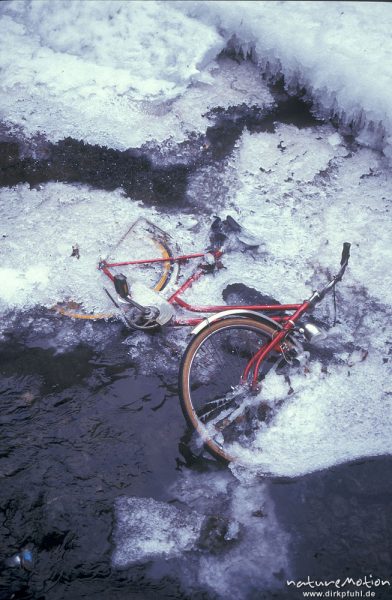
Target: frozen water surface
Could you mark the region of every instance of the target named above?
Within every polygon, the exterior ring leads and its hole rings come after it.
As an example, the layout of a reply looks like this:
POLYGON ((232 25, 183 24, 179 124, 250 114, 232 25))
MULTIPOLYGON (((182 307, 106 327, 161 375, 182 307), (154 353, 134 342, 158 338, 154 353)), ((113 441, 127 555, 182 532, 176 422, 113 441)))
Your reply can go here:
POLYGON ((295 476, 303 474, 305 464, 307 471, 320 469, 358 457, 373 456, 392 452, 392 425, 385 415, 391 413, 392 408, 391 401, 390 370, 377 353, 371 353, 366 364, 359 361, 353 366, 348 366, 347 359, 343 365, 331 364, 326 373, 322 372, 320 363, 315 363, 305 375, 290 377, 290 386, 282 381, 268 382, 261 394, 262 400, 283 401, 272 423, 260 430, 250 450, 237 450, 244 463, 254 466, 258 472, 295 476))
POLYGON ((202 69, 217 55, 225 43, 215 31, 201 23, 197 25, 194 21, 165 4, 136 2, 70 3, 58 0, 54 2, 10 2, 2 7, 0 23, 2 50, 3 89, 8 93, 2 97, 1 112, 5 120, 22 125, 28 133, 43 132, 51 139, 57 140, 70 135, 90 141, 122 148, 140 144, 148 138, 165 139, 172 130, 183 136, 182 126, 172 114, 161 123, 163 109, 149 110, 150 103, 172 102, 193 80, 198 81, 202 69), (44 114, 41 109, 43 104, 48 107, 44 114), (19 66, 15 70, 15 58, 19 66))
POLYGON ((200 534, 203 517, 194 511, 188 513, 170 505, 147 498, 119 498, 116 504, 117 518, 117 530, 115 534, 116 551, 113 557, 114 566, 124 567, 140 560, 144 561, 158 555, 168 558, 192 549, 200 534))
POLYGON ((147 140, 186 139, 191 131, 204 131, 209 123, 202 115, 215 106, 227 106, 246 103, 262 106, 271 104, 272 98, 256 67, 248 65, 227 68, 223 62, 221 69, 214 59, 226 43, 213 28, 196 22, 165 3, 121 2, 103 2, 92 9, 92 4, 81 2, 65 3, 55 0, 56 10, 50 10, 51 2, 7 2, 0 14, 2 53, 3 87, 7 92, 0 101, 0 109, 3 119, 10 124, 21 126, 29 134, 42 133, 53 142, 68 136, 121 149, 140 145, 147 140), (15 71, 15 53, 9 53, 8 48, 14 48, 18 58, 18 67, 15 71), (41 109, 44 104, 47 108, 44 114, 41 109))
MULTIPOLYGON (((323 2, 319 3, 293 2, 286 4, 275 2, 148 2, 104 2, 95 7, 92 3, 55 1, 56 10, 49 10, 49 2, 16 2, 3 3, 1 18, 3 85, 7 92, 1 100, 0 108, 5 120, 20 125, 31 134, 43 130, 53 141, 68 135, 121 148, 140 144, 147 139, 164 139, 170 135, 182 140, 189 129, 187 115, 181 112, 190 101, 197 101, 199 84, 210 86, 219 85, 207 67, 229 40, 245 55, 249 54, 267 75, 274 77, 283 75, 288 89, 295 92, 304 88, 319 115, 337 117, 363 144, 383 149, 389 156, 392 119, 389 97, 392 84, 389 67, 392 51, 389 33, 392 19, 388 4, 378 3, 323 2), (191 85, 189 98, 176 103, 177 99, 191 83, 196 83, 196 94, 191 85), (48 107, 44 117, 40 111, 42 104, 48 107), (17 56, 18 69, 13 59, 17 56)), ((198 119, 192 120, 191 128, 196 126, 198 119)))
POLYGON ((113 564, 118 567, 123 567, 142 560, 146 561, 155 555, 161 555, 168 563, 160 567, 164 573, 176 574, 192 593, 201 588, 222 598, 250 597, 262 589, 279 590, 283 579, 291 577, 289 554, 290 536, 280 527, 267 485, 260 482, 245 483, 234 480, 229 474, 216 472, 213 477, 207 473, 187 472, 170 489, 172 504, 144 498, 122 498, 117 501, 116 508, 115 550, 113 556, 113 564), (181 505, 180 509, 174 505, 173 500, 181 505))

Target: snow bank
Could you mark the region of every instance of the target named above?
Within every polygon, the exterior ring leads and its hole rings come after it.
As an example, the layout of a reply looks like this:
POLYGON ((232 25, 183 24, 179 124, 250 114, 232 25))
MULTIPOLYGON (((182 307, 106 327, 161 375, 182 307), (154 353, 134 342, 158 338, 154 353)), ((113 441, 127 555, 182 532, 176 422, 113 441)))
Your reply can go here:
POLYGON ((392 414, 392 388, 390 384, 390 367, 384 363, 381 355, 373 351, 364 362, 359 361, 352 366, 348 355, 344 365, 332 365, 324 375, 319 362, 311 363, 310 372, 298 375, 291 374, 290 383, 293 393, 289 396, 289 385, 282 381, 266 381, 261 397, 265 400, 284 401, 271 424, 259 432, 250 450, 237 450, 243 462, 260 472, 294 476, 328 467, 332 464, 339 464, 357 457, 368 457, 392 453, 392 422, 384 416, 392 414))
MULTIPOLYGON (((201 116, 207 107, 202 103, 189 120, 188 108, 197 105, 200 90, 208 88, 220 98, 219 104, 236 103, 239 98, 219 86, 212 73, 213 60, 227 43, 253 58, 266 78, 284 75, 286 88, 293 93, 304 89, 318 115, 324 117, 336 116, 347 132, 353 132, 360 143, 382 150, 392 158, 392 76, 390 68, 392 56, 392 11, 387 3, 317 2, 248 2, 226 1, 124 2, 117 0, 94 2, 56 0, 28 1, 3 2, 0 11, 0 64, 4 94, 0 101, 0 116, 8 123, 16 124, 30 134, 43 132, 54 141, 69 136, 118 148, 141 145, 145 140, 184 139, 192 131, 205 128, 207 123, 201 116), (177 104, 180 94, 184 99, 177 104)), ((261 87, 253 90, 254 103, 262 104, 265 99, 261 87)))
POLYGON ((211 26, 217 27, 221 34, 246 56, 250 54, 267 76, 278 77, 284 74, 286 89, 295 93, 304 88, 307 96, 312 102, 316 114, 322 117, 337 117, 349 133, 353 132, 361 144, 383 150, 392 159, 392 74, 391 70, 392 54, 392 11, 388 3, 327 1, 319 2, 277 2, 263 1, 255 2, 233 1, 228 2, 198 0, 171 3, 177 8, 211 26))
MULTIPOLYGON (((111 1, 95 2, 56 0, 45 0, 38 2, 19 1, 2 3, 0 10, 0 61, 3 94, 0 101, 0 117, 6 122, 20 126, 28 134, 43 133, 54 142, 68 136, 121 149, 140 145, 148 139, 166 139, 173 135, 185 138, 187 129, 187 115, 171 110, 171 104, 191 83, 203 78, 202 72, 223 47, 224 42, 214 29, 191 19, 165 3, 136 1, 132 2, 111 1)), ((206 72, 207 82, 212 77, 206 72)))

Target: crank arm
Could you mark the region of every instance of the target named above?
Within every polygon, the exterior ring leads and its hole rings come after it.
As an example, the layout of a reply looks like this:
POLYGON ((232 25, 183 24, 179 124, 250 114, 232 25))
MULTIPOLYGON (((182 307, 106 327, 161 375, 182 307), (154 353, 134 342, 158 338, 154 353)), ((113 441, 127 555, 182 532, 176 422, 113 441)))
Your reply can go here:
POLYGON ((122 319, 124 323, 127 327, 132 328, 132 325, 130 321, 126 317, 122 308, 115 300, 106 288, 104 286, 104 289, 106 293, 112 302, 115 306, 120 312, 121 319, 122 319))

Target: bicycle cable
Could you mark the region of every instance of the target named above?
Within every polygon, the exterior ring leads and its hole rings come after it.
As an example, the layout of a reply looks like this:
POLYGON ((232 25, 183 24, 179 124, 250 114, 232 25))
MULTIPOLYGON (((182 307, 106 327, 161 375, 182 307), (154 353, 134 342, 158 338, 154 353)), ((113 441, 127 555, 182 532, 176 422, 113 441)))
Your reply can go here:
POLYGON ((337 320, 337 310, 336 293, 336 289, 334 285, 333 290, 333 300, 334 312, 333 327, 336 326, 337 320))

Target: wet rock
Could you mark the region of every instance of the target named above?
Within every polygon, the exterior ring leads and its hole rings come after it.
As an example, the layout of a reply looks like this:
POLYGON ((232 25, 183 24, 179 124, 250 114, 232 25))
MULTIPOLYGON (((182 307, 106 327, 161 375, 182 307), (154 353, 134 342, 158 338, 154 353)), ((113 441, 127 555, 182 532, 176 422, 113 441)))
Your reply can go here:
MULTIPOLYGON (((235 305, 239 304, 244 305, 278 305, 279 301, 268 295, 264 294, 253 288, 241 283, 236 283, 234 284, 230 284, 223 289, 222 296, 224 301, 229 305, 235 305)), ((274 312, 270 314, 275 314, 274 312)))
POLYGON ((228 519, 221 516, 214 515, 208 517, 205 521, 202 528, 198 545, 198 547, 211 553, 218 553, 229 547, 240 539, 240 528, 238 524, 230 521, 228 519))

